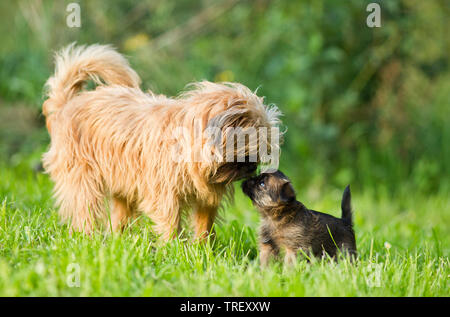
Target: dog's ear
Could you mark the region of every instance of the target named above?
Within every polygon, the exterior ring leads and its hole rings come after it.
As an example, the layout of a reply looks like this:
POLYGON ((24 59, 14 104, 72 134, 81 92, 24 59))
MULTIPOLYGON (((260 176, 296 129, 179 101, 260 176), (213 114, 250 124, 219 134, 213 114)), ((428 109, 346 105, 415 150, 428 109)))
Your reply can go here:
POLYGON ((214 175, 211 176, 209 181, 214 184, 215 183, 229 183, 236 176, 237 170, 237 164, 235 163, 226 163, 218 168, 214 175))
POLYGON ((288 203, 294 201, 296 197, 295 191, 294 191, 293 187, 290 182, 285 182, 287 183, 283 184, 280 192, 280 200, 285 203, 288 203))

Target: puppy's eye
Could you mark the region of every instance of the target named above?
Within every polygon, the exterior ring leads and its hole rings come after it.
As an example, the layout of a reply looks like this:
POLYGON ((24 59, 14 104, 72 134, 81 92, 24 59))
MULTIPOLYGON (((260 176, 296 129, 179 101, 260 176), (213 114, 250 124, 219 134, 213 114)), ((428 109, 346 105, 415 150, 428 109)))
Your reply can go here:
POLYGON ((262 181, 259 183, 259 187, 260 185, 263 189, 265 186, 265 185, 264 181, 262 181))

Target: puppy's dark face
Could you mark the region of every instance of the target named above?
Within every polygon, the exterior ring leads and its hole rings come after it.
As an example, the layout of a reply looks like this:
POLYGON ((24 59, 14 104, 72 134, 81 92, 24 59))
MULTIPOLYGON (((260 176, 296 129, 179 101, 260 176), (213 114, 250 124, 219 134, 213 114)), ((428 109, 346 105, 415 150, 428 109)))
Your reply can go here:
POLYGON ((258 209, 267 211, 275 207, 279 207, 287 205, 295 201, 296 197, 294 190, 289 179, 280 171, 277 171, 273 173, 263 173, 258 176, 249 179, 242 183, 243 192, 249 197, 258 209))

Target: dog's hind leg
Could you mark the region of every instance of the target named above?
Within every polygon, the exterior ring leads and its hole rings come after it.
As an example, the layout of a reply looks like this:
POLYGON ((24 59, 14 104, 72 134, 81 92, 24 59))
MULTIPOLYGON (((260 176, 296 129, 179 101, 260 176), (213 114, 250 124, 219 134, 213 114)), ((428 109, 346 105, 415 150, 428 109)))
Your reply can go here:
POLYGON ((71 225, 71 231, 83 232, 89 234, 92 232, 97 220, 105 220, 105 207, 104 194, 100 183, 86 171, 86 169, 79 168, 71 172, 67 178, 62 180, 59 184, 55 183, 55 194, 60 208, 59 212, 63 220, 69 221, 71 225))
POLYGON ((193 220, 194 222, 195 232, 196 238, 201 239, 205 239, 210 235, 214 238, 214 233, 212 227, 217 214, 218 206, 197 206, 195 211, 193 220))

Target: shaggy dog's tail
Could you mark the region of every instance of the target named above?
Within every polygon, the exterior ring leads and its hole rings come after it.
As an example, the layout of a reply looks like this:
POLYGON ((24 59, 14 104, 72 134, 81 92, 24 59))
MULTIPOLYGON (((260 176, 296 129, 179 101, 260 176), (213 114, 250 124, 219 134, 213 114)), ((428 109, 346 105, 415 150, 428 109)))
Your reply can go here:
POLYGON ((73 43, 55 54, 55 71, 54 75, 50 77, 46 83, 47 94, 48 98, 43 105, 43 114, 48 118, 53 113, 60 109, 83 88, 86 81, 91 80, 98 85, 118 85, 130 87, 139 87, 140 79, 136 72, 130 67, 126 59, 109 45, 105 45, 77 46, 73 43))

